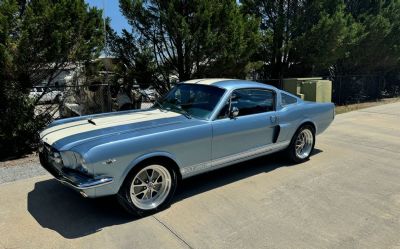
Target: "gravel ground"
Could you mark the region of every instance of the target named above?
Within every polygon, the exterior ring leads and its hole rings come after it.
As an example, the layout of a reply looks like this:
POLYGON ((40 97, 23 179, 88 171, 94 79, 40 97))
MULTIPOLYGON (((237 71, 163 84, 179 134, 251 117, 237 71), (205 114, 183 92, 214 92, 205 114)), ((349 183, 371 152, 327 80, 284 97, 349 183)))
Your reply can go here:
POLYGON ((41 175, 48 174, 41 166, 38 159, 37 155, 33 154, 21 159, 13 160, 4 162, 0 162, 0 184, 28 178, 41 175))

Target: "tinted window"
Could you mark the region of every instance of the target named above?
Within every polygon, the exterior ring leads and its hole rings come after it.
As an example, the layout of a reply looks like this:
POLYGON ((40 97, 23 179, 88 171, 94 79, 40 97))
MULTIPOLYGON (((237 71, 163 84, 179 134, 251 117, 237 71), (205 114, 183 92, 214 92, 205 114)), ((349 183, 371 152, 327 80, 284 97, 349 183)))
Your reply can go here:
POLYGON ((225 90, 213 86, 190 84, 179 84, 171 90, 161 102, 163 107, 169 110, 179 112, 183 110, 184 111, 193 116, 198 118, 205 119, 209 118, 217 103, 218 103, 225 91, 225 90))
POLYGON ((281 94, 281 100, 282 106, 284 106, 298 102, 297 101, 297 99, 289 95, 282 93, 281 94))
MULTIPOLYGON (((268 90, 254 89, 239 89, 241 90, 236 90, 232 93, 231 100, 231 107, 237 107, 239 110, 239 116, 244 116, 254 114, 272 111, 274 110, 274 93, 268 90)), ((224 118, 228 116, 229 103, 227 103, 222 109, 219 114, 217 118, 224 118)))

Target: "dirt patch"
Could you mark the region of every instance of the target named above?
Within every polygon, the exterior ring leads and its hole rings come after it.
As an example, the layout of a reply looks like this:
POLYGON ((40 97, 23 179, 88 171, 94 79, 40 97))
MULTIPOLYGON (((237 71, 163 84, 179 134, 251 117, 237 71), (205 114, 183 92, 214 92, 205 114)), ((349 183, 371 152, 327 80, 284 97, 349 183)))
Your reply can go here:
POLYGON ((26 155, 24 157, 16 159, 5 159, 1 161, 0 162, 0 168, 3 167, 11 167, 18 166, 26 164, 30 164, 34 163, 37 164, 41 163, 39 161, 38 155, 35 151, 34 153, 26 155))
POLYGON ((398 102, 400 101, 400 98, 386 98, 388 99, 383 99, 378 101, 361 103, 348 105, 340 106, 336 106, 336 114, 339 114, 357 110, 380 105, 393 103, 398 102))

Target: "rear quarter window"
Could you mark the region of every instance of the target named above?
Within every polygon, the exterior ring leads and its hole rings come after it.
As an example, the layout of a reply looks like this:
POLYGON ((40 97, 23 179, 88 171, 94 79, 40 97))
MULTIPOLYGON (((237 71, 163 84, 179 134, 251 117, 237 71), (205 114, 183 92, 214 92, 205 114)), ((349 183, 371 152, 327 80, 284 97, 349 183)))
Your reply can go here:
POLYGON ((297 99, 296 98, 284 93, 281 93, 281 104, 282 106, 286 106, 292 104, 297 103, 297 99))

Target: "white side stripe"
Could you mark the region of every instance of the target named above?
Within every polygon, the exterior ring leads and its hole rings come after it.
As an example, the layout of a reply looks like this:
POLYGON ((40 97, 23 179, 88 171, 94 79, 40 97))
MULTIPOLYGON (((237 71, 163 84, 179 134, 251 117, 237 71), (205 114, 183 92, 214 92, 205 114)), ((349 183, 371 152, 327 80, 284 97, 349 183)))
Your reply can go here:
POLYGON ((285 148, 289 145, 290 141, 280 142, 275 144, 271 144, 264 146, 259 147, 235 154, 227 156, 210 161, 205 162, 198 164, 185 167, 180 170, 183 177, 187 177, 195 175, 199 173, 217 169, 237 162, 246 160, 254 157, 259 156, 285 148))

